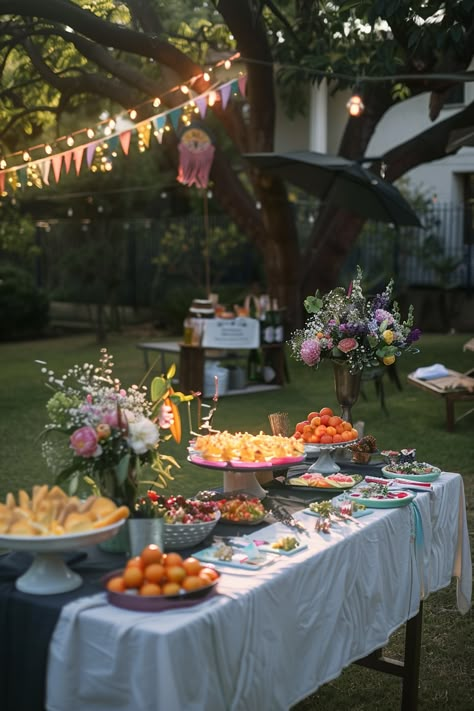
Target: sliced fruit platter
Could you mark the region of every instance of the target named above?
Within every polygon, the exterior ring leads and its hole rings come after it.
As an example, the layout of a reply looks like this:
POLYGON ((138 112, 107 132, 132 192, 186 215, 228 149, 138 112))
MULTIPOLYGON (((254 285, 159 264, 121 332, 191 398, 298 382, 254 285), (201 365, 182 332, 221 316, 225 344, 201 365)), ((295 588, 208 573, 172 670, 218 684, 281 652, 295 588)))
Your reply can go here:
POLYGON ((404 479, 411 481, 432 482, 439 478, 441 471, 438 467, 435 467, 425 462, 408 462, 392 463, 382 467, 381 471, 386 478, 393 479, 404 479))
POLYGON ((327 476, 319 473, 311 473, 309 472, 297 477, 288 478, 286 481, 286 486, 307 487, 318 489, 334 490, 349 489, 362 481, 362 475, 348 475, 340 473, 331 474, 327 476))
POLYGON ((223 499, 217 502, 221 515, 221 521, 227 523, 250 525, 255 525, 263 521, 267 513, 263 505, 259 499, 255 497, 249 497, 244 494, 240 494, 232 498, 223 499))
POLYGON ((396 490, 390 491, 388 485, 374 484, 369 484, 361 487, 356 491, 347 493, 349 499, 370 508, 393 508, 407 505, 415 498, 415 494, 411 492, 402 490, 396 490))

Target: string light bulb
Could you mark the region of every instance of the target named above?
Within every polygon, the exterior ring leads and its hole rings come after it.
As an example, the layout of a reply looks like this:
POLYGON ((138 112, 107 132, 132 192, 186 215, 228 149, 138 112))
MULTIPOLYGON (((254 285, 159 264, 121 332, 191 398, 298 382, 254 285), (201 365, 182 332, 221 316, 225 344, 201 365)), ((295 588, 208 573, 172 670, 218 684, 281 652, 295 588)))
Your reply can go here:
POLYGON ((131 109, 129 113, 130 119, 135 120, 137 117, 137 111, 135 109, 131 109))
POLYGON ((204 72, 203 77, 204 81, 209 82, 210 80, 210 74, 208 72, 204 72))
POLYGON ((208 99, 208 104, 211 108, 215 104, 217 99, 217 95, 215 91, 211 91, 209 94, 208 99))
POLYGON ((229 70, 231 66, 231 62, 228 58, 224 63, 224 68, 227 70, 229 70))
POLYGON ((180 87, 181 92, 186 95, 189 94, 189 88, 188 86, 183 84, 180 87))
POLYGON ((46 144, 44 148, 45 152, 47 155, 51 155, 53 151, 52 146, 50 144, 46 144))
POLYGON ((22 155, 23 160, 26 162, 31 160, 31 157, 28 151, 25 150, 22 155))
POLYGON ((356 118, 362 115, 365 108, 364 104, 362 100, 360 89, 356 87, 353 92, 349 100, 346 105, 347 110, 350 116, 356 118))
POLYGON ((68 136, 66 140, 67 145, 70 147, 74 146, 74 141, 75 143, 73 136, 68 136))
POLYGON ((89 139, 95 138, 94 137, 95 134, 93 129, 92 128, 88 128, 90 129, 87 129, 87 134, 86 134, 89 139))
POLYGON ((4 170, 7 166, 7 163, 5 159, 1 159, 0 162, 0 169, 4 170))
POLYGON ((159 97, 155 98, 153 102, 153 106, 154 108, 158 108, 161 104, 161 101, 159 97))

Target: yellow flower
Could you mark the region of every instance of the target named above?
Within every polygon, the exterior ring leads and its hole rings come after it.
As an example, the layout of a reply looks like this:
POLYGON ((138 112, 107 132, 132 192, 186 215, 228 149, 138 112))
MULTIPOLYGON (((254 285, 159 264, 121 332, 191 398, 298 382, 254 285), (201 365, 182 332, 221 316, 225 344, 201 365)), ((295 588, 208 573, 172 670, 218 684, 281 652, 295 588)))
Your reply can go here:
POLYGON ((389 329, 388 329, 383 332, 382 336, 386 344, 388 345, 392 344, 394 336, 393 331, 389 329))
POLYGON ((395 362, 396 358, 395 355, 388 355, 390 356, 385 356, 383 359, 383 363, 387 366, 391 365, 395 362))

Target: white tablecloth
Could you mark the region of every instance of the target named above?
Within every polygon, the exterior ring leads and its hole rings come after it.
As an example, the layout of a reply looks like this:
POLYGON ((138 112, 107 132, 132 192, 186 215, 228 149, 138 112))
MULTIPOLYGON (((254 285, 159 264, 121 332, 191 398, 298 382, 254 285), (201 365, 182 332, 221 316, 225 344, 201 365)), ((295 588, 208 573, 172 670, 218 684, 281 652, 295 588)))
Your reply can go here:
MULTIPOLYGON (((314 518, 298 513, 310 532, 308 548, 291 557, 279 557, 273 566, 257 572, 226 568, 219 582, 219 595, 194 608, 147 614, 118 609, 106 603, 105 593, 77 600, 63 608, 50 645, 47 686, 47 711, 284 711, 339 674, 344 667, 387 643, 391 633, 418 612, 420 598, 448 585, 455 574, 458 578, 458 607, 463 614, 470 608, 472 572, 461 476, 444 473, 433 486, 433 492, 417 494, 415 506, 379 511, 359 519, 357 524, 341 523, 332 527, 330 535, 313 532, 314 518)), ((277 533, 289 534, 287 529, 275 523, 277 533)))

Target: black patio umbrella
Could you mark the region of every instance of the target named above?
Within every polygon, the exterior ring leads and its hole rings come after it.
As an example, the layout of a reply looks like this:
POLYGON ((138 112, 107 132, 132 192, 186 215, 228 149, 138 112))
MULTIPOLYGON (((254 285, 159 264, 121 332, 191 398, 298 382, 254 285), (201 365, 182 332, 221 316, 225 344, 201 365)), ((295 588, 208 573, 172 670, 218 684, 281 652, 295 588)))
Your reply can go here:
POLYGON ((412 208, 396 187, 371 172, 355 161, 351 161, 341 157, 309 151, 297 151, 284 153, 263 153, 243 154, 245 158, 258 168, 275 174, 319 198, 323 203, 355 213, 363 217, 394 224, 398 226, 406 225, 421 226, 420 220, 412 208))

